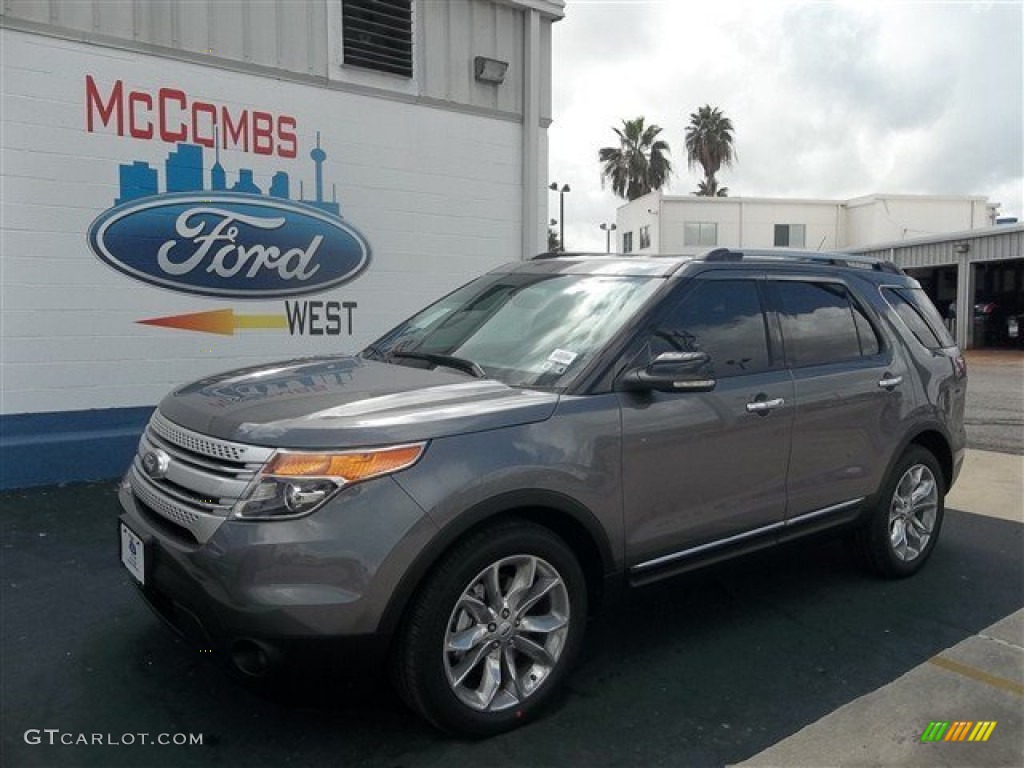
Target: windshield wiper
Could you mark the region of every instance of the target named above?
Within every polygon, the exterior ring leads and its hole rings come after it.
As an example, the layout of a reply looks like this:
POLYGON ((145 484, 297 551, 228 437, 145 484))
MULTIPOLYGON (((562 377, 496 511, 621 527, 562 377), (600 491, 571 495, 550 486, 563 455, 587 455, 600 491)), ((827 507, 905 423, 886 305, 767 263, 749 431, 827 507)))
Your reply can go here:
POLYGON ((387 357, 394 358, 420 359, 467 373, 476 378, 486 378, 486 372, 476 363, 467 359, 444 354, 413 351, 392 351, 387 357))

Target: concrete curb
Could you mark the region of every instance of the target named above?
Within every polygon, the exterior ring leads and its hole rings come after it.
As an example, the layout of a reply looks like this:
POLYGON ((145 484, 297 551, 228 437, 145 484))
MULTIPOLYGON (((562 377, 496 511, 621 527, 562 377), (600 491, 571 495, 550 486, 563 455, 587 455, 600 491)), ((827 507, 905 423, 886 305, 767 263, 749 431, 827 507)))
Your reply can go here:
POLYGON ((739 765, 752 767, 845 766, 1020 766, 1024 749, 1022 724, 1024 713, 1024 609, 948 649, 884 687, 855 700, 739 765), (925 730, 934 722, 970 722, 968 733, 981 721, 996 722, 988 741, 921 741, 925 730))
MULTIPOLYGON (((738 765, 751 767, 844 766, 1012 766, 1024 765, 1024 610, 1020 610, 941 653, 891 683, 849 703, 738 765), (997 723, 987 742, 922 742, 923 733, 932 721, 993 721, 997 723)), ((987 451, 969 450, 957 484, 947 498, 947 508, 1024 524, 1024 457, 987 451)))
POLYGON ((1024 522, 1024 456, 978 450, 968 450, 960 476, 946 500, 946 507, 970 513, 990 516, 1017 522, 1024 522))

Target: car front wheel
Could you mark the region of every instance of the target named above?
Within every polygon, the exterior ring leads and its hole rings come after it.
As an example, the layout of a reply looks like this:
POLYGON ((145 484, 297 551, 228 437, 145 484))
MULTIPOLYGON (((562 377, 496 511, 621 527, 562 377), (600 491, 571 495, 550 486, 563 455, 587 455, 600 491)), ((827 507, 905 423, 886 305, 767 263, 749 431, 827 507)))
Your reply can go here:
POLYGON ((398 685, 406 700, 434 725, 449 732, 478 737, 499 733, 528 721, 554 693, 579 650, 587 612, 586 589, 581 568, 569 547, 548 529, 523 521, 509 521, 477 532, 461 542, 445 556, 414 601, 398 645, 395 669, 398 685))

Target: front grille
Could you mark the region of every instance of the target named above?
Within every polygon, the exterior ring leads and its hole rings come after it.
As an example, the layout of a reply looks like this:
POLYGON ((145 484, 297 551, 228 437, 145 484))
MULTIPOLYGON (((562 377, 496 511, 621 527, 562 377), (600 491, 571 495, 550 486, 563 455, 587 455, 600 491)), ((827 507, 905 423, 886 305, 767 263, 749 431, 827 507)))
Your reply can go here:
POLYGON ((207 541, 221 525, 233 506, 273 453, 273 449, 232 442, 206 436, 182 427, 155 413, 140 441, 138 451, 128 476, 134 495, 147 507, 166 520, 188 531, 200 543, 207 541), (168 460, 165 471, 155 476, 145 470, 144 459, 150 453, 166 456, 168 460))

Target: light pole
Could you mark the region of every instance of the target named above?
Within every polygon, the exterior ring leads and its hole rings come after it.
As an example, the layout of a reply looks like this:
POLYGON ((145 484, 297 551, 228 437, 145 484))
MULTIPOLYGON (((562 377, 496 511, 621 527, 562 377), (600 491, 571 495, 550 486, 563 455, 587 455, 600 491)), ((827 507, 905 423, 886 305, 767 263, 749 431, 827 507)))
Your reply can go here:
POLYGON ((606 253, 610 253, 610 243, 611 233, 617 229, 617 225, 614 223, 610 223, 610 224, 602 222, 600 225, 600 229, 606 232, 606 253))
POLYGON ((560 247, 563 252, 567 249, 565 248, 564 229, 564 195, 572 190, 568 184, 563 184, 559 190, 558 182, 552 182, 549 186, 550 190, 558 192, 560 201, 560 209, 559 221, 560 231, 559 235, 560 247))

